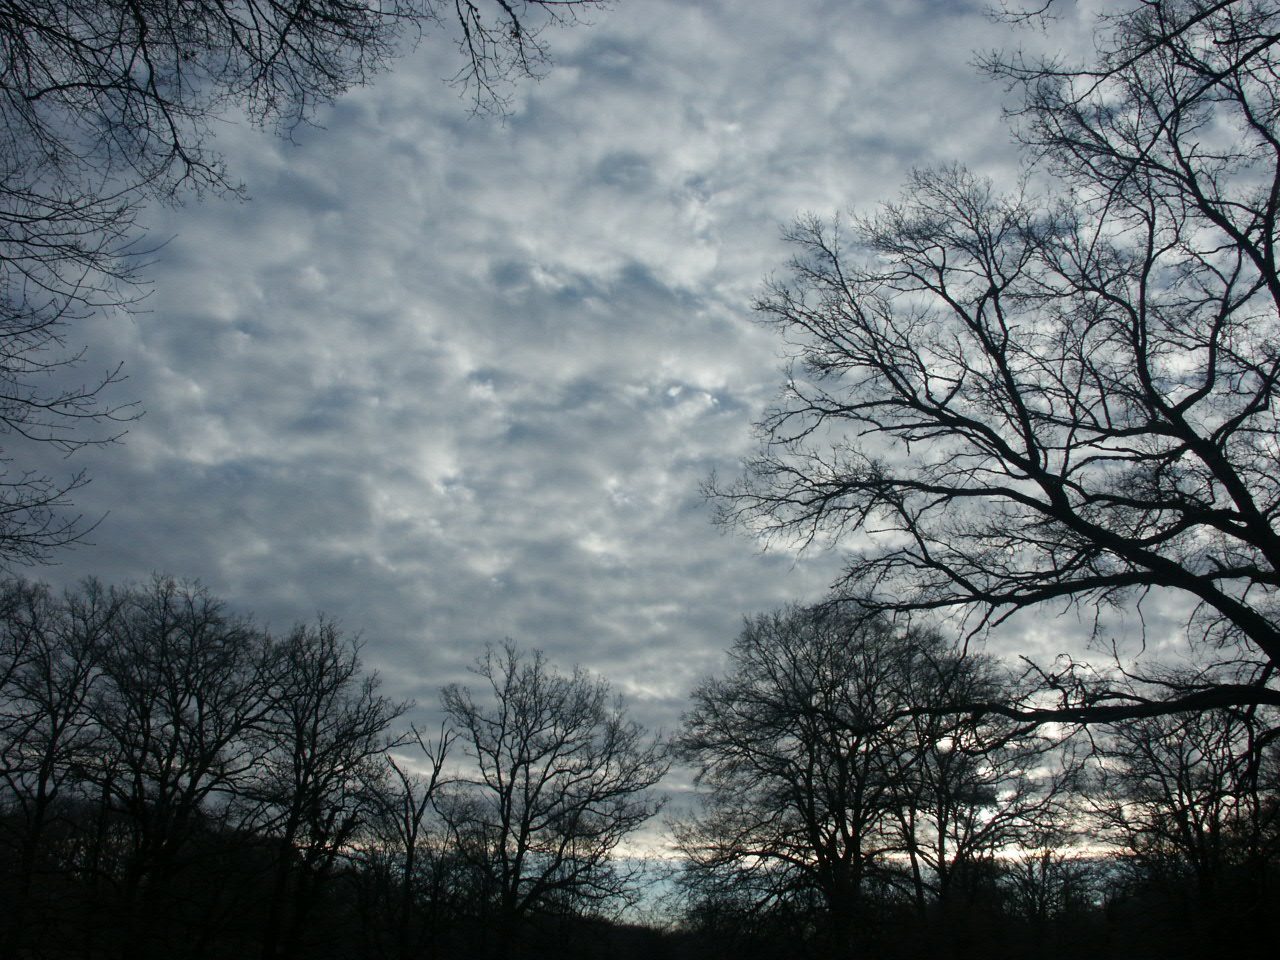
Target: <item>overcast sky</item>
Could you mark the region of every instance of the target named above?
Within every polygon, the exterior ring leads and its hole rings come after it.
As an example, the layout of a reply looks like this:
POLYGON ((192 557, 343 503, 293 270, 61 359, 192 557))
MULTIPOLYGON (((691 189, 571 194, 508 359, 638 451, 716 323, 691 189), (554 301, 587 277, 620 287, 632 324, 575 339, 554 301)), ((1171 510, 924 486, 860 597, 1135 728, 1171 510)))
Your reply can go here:
MULTIPOLYGON (((551 36, 556 65, 543 82, 520 87, 507 122, 469 117, 466 101, 440 81, 457 68, 448 36, 431 38, 368 88, 351 93, 292 143, 229 123, 217 141, 251 201, 208 200, 147 213, 152 238, 169 240, 148 272, 154 283, 143 313, 85 326, 95 369, 123 361, 129 379, 114 396, 146 407, 122 444, 77 456, 94 480, 77 499, 86 516, 104 518, 87 545, 36 576, 61 584, 92 574, 114 584, 160 571, 200 580, 234 607, 281 629, 323 611, 366 638, 365 657, 396 697, 417 697, 427 720, 440 685, 458 679, 485 643, 509 637, 567 668, 578 662, 607 676, 645 723, 673 728, 691 685, 717 665, 745 615, 821 597, 839 568, 839 555, 770 553, 713 526, 699 486, 713 470, 731 477, 752 446, 751 424, 779 389, 782 343, 751 320, 750 299, 787 258, 780 227, 805 210, 829 215, 891 199, 911 165, 959 160, 998 179, 1014 176, 1018 159, 1000 115, 1003 93, 970 66, 976 51, 1021 45, 1067 46, 1078 41, 1088 8, 1064 3, 1048 37, 992 23, 982 2, 806 0, 625 0, 587 26, 551 36)), ((1038 652, 1058 644, 1060 627, 1040 621, 1038 637, 1017 625, 995 640, 1003 649, 1038 652)))

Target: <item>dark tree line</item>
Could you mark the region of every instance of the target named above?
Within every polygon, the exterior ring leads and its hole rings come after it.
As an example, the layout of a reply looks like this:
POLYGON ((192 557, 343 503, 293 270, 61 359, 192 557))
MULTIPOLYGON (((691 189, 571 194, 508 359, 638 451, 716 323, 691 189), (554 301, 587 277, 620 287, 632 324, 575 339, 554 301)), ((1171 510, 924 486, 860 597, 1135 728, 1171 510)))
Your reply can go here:
POLYGON ((626 902, 635 892, 613 855, 618 844, 660 808, 650 789, 667 771, 663 748, 630 719, 604 682, 579 671, 563 676, 536 654, 524 655, 510 645, 481 657, 476 670, 492 687, 476 698, 459 686, 445 691, 450 722, 433 741, 399 723, 408 705, 389 701, 360 663, 360 644, 324 619, 276 636, 231 613, 200 587, 161 577, 146 586, 110 588, 91 582, 62 596, 28 582, 8 582, 0 593, 0 947, 6 957, 335 956, 524 956, 626 902))
MULTIPOLYGON (((698 772, 700 806, 673 821, 678 871, 666 886, 671 925, 648 930, 621 922, 627 907, 661 892, 644 886, 655 865, 623 844, 663 806, 654 789, 667 773, 672 751, 633 722, 604 681, 578 669, 566 674, 512 644, 488 648, 475 662, 476 689, 454 684, 441 691, 445 721, 433 737, 401 721, 408 705, 389 701, 359 663, 360 644, 324 619, 275 635, 232 613, 198 586, 161 577, 146 585, 112 589, 93 582, 61 595, 22 581, 0 590, 0 945, 6 957, 262 956, 267 957, 720 957, 733 950, 761 957, 1172 957, 1201 955, 1215 944, 1253 951, 1267 941, 1280 889, 1280 710, 1262 705, 1139 718, 1090 728, 1025 724, 996 710, 975 716, 971 702, 1017 702, 1027 678, 937 632, 863 617, 845 606, 794 607, 748 619, 723 671, 695 688, 674 753, 698 772)), ((1201 682, 1177 675, 1129 684, 1201 682)), ((1236 673, 1265 668, 1239 661, 1236 673)))
POLYGON ((8 955, 159 956, 238 953, 288 957, 296 952, 339 856, 361 825, 365 796, 377 782, 393 723, 405 707, 378 694, 376 678, 362 677, 357 644, 327 623, 299 626, 283 637, 269 636, 195 586, 159 577, 145 588, 109 589, 92 582, 62 597, 27 582, 7 584, 3 596, 0 707, 0 844, 5 859, 3 948, 8 955))
MULTIPOLYGON (((1256 706, 1141 718, 1094 728, 1030 727, 996 711, 977 716, 965 704, 1018 700, 1022 681, 1001 664, 927 630, 895 628, 887 619, 869 620, 837 604, 752 617, 729 653, 727 670, 696 688, 677 746, 699 773, 703 806, 675 829, 683 861, 677 897, 686 931, 703 956, 730 950, 760 956, 992 957, 1195 957, 1230 947, 1248 952, 1270 944, 1280 891, 1280 710, 1256 706)), ((1182 685, 1195 679, 1172 675, 1165 682, 1182 685)))

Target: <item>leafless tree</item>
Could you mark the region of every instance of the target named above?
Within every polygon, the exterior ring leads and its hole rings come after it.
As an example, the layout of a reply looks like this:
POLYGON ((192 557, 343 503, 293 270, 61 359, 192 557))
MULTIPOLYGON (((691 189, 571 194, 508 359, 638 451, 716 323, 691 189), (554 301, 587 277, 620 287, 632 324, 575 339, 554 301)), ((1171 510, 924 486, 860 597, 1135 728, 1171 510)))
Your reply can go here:
MULTIPOLYGON (((0 849, 4 862, 0 885, 6 907, 0 955, 24 956, 34 949, 64 949, 86 955, 148 957, 226 948, 239 953, 260 947, 269 957, 290 956, 316 921, 315 908, 337 864, 348 861, 365 827, 389 811, 384 773, 397 768, 385 751, 402 740, 388 731, 406 707, 379 695, 377 676, 362 674, 357 642, 323 619, 275 639, 245 617, 234 615, 200 585, 159 575, 146 585, 105 588, 92 580, 60 597, 42 586, 13 581, 0 589, 0 849)), ((398 820, 409 857, 420 851, 422 818, 439 779, 439 755, 434 779, 421 786, 401 767, 407 791, 398 820)))
POLYGON ((32 921, 32 914, 54 917, 59 906, 41 895, 41 882, 60 870, 59 858, 45 838, 63 820, 62 844, 85 842, 66 815, 70 806, 84 800, 85 775, 101 749, 101 732, 94 722, 92 705, 102 678, 106 634, 120 607, 120 596, 92 582, 59 598, 44 586, 15 582, 4 585, 0 604, 0 655, 5 665, 0 681, 0 810, 4 824, 0 839, 12 858, 7 914, 0 955, 17 956, 39 938, 42 923, 32 921))
POLYGON ((121 590, 119 613, 108 620, 103 638, 102 679, 90 710, 103 742, 86 774, 106 809, 119 817, 127 833, 117 863, 102 869, 117 887, 119 942, 143 955, 167 952, 163 937, 177 931, 161 919, 180 908, 174 898, 179 881, 201 868, 193 843, 224 817, 234 797, 246 788, 260 759, 253 735, 267 715, 273 674, 264 635, 247 619, 230 613, 200 585, 158 575, 150 584, 121 590))
POLYGON ((391 948, 383 951, 401 960, 432 955, 431 924, 415 924, 415 915, 437 913, 441 896, 438 868, 442 853, 439 842, 443 831, 432 831, 434 808, 440 789, 449 783, 442 773, 454 735, 443 727, 434 742, 428 742, 416 727, 411 727, 411 735, 401 747, 414 745, 413 762, 387 754, 384 782, 373 792, 374 813, 362 844, 365 848, 362 858, 369 873, 386 875, 380 895, 386 899, 386 922, 370 926, 382 927, 391 948), (425 768, 421 773, 414 770, 425 761, 425 768))
POLYGON ((867 877, 895 844, 887 837, 893 787, 888 772, 893 746, 885 716, 897 706, 896 662, 884 624, 851 625, 838 615, 796 608, 750 619, 730 652, 727 676, 705 680, 692 692, 693 705, 677 743, 683 756, 699 767, 698 783, 710 790, 704 815, 678 829, 677 838, 699 885, 751 886, 765 898, 754 910, 814 893, 823 901, 833 949, 845 951, 863 899, 867 877))
POLYGON ((689 864, 686 882, 698 895, 719 888, 733 898, 743 891, 756 898, 755 910, 819 899, 829 949, 847 953, 866 918, 871 886, 905 888, 922 910, 945 896, 967 869, 1014 845, 1030 824, 1047 814, 1054 791, 1033 767, 1047 752, 1032 738, 1017 738, 1008 723, 949 717, 947 707, 984 688, 983 697, 992 698, 997 675, 991 662, 963 657, 961 649, 930 632, 897 630, 884 620, 859 617, 837 607, 793 608, 749 619, 730 652, 727 674, 700 683, 677 745, 699 769, 699 783, 708 789, 704 814, 678 828, 678 840, 689 864))
POLYGON ((499 951, 508 951, 520 921, 541 910, 564 909, 575 911, 617 903, 629 897, 628 872, 613 861, 618 845, 657 813, 663 804, 651 791, 668 769, 665 746, 628 717, 621 699, 611 695, 608 683, 579 668, 565 676, 548 664, 540 651, 525 655, 510 641, 499 648, 489 647, 473 668, 487 688, 478 700, 468 688, 452 684, 442 691, 443 706, 474 769, 456 776, 469 787, 468 802, 458 803, 453 813, 463 831, 481 846, 499 928, 499 951))
POLYGON ((1107 885, 1103 861, 1083 850, 1064 832, 1052 829, 1042 832, 1037 840, 1033 839, 1007 862, 1002 884, 1009 893, 1011 914, 1041 930, 1051 923, 1079 923, 1104 898, 1107 885))
POLYGON ((223 190, 232 184, 210 145, 209 124, 228 106, 240 107, 253 121, 289 129, 312 116, 316 107, 367 81, 424 31, 453 29, 462 58, 454 82, 472 91, 478 108, 501 107, 508 82, 522 76, 535 76, 547 65, 547 48, 540 34, 548 24, 572 22, 582 10, 604 6, 601 0, 477 0, 455 3, 444 0, 289 0, 271 4, 256 0, 146 0, 15 0, 0 15, 0 125, 4 132, 0 154, 74 170, 77 182, 90 172, 89 184, 136 186, 167 198, 178 182, 223 190))
POLYGON ((887 763, 893 789, 890 835, 897 838, 909 869, 911 893, 921 919, 927 917, 936 903, 961 913, 972 899, 988 894, 988 880, 1003 869, 999 862, 1068 821, 1073 813, 1073 791, 1082 762, 1070 738, 1023 729, 1017 721, 993 712, 979 719, 955 709, 958 705, 1005 702, 1015 689, 1013 680, 996 660, 935 641, 900 651, 899 699, 903 714, 891 727, 896 754, 887 763))
MULTIPOLYGON (((1006 195, 959 166, 915 171, 899 200, 845 228, 809 217, 788 234, 798 252, 789 278, 772 282, 757 308, 796 348, 784 398, 761 424, 765 445, 737 485, 717 489, 725 520, 770 533, 837 539, 855 552, 843 588, 874 610, 969 610, 975 629, 999 623, 1015 611, 1052 604, 1132 604, 1153 593, 1186 598, 1194 608, 1190 637, 1249 644, 1273 664, 1280 664, 1279 580, 1280 430, 1280 282, 1275 247, 1280 212, 1279 7, 1251 0, 1164 0, 1135 4, 1100 21, 1095 63, 1086 67, 994 57, 988 68, 1025 94, 1016 127, 1038 165, 1026 185, 1006 195)), ((1175 706, 1280 699, 1272 685, 1229 685, 1171 693, 1175 706)), ((1124 698, 1102 698, 1086 718, 1116 716, 1124 698)))
POLYGON ((0 536, 0 567, 47 562, 58 549, 78 541, 89 529, 71 510, 73 493, 88 480, 81 471, 60 478, 27 465, 34 445, 48 445, 67 455, 86 446, 112 443, 139 411, 135 405, 111 400, 109 388, 123 378, 119 367, 94 375, 81 370, 84 352, 66 346, 67 327, 103 309, 127 305, 137 297, 137 264, 131 235, 135 210, 121 195, 98 196, 77 185, 43 182, 41 158, 5 156, 5 141, 0 141, 0 536))
POLYGON ((1100 836, 1112 841, 1149 876, 1186 878, 1202 906, 1229 900, 1244 909, 1250 889, 1262 889, 1269 869, 1280 859, 1280 717, 1274 707, 1250 706, 1140 719, 1112 725, 1101 740, 1092 793, 1092 812, 1100 826, 1100 836), (1234 880, 1234 891, 1222 889, 1234 880))
POLYGON ((271 837, 276 851, 262 955, 268 960, 294 956, 301 947, 309 919, 340 855, 367 821, 376 814, 376 789, 386 751, 398 742, 390 728, 410 705, 391 701, 379 693, 380 681, 376 674, 362 675, 359 640, 344 635, 332 621, 324 620, 300 625, 273 645, 272 683, 267 714, 261 726, 261 758, 254 764, 255 783, 242 793, 259 804, 257 829, 271 837))

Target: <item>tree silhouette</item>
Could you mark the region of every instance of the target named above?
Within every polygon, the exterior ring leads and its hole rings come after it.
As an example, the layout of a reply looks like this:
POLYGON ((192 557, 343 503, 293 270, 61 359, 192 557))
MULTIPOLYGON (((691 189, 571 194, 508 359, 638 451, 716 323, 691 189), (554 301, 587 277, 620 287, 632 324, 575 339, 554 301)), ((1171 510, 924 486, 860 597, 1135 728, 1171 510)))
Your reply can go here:
POLYGON ((539 651, 525 655, 511 643, 487 650, 473 668, 487 689, 478 702, 469 689, 454 684, 444 689, 441 699, 461 746, 475 764, 475 770, 458 778, 473 787, 450 814, 479 847, 496 914, 500 954, 510 951, 521 920, 540 911, 575 911, 625 900, 629 895, 627 871, 619 869, 611 857, 619 844, 658 812, 663 803, 650 792, 670 766, 663 747, 628 717, 620 698, 611 697, 608 683, 579 669, 565 676, 550 666, 539 651))
POLYGON ((101 683, 109 625, 120 614, 120 597, 92 583, 84 591, 59 597, 44 587, 15 581, 4 586, 0 601, 0 722, 0 810, 5 811, 3 845, 11 852, 12 873, 0 887, 6 889, 8 908, 0 956, 17 956, 44 929, 59 907, 41 883, 60 869, 48 838, 61 825, 66 840, 68 810, 85 800, 85 772, 93 768, 102 748, 102 733, 93 720, 93 705, 101 683))
POLYGON ((253 772, 257 782, 245 793, 259 805, 258 829, 272 838, 275 851, 262 952, 265 959, 297 955, 322 891, 345 848, 355 839, 364 823, 377 816, 377 785, 387 749, 399 741, 389 730, 410 705, 390 701, 379 693, 379 677, 362 673, 358 641, 343 635, 332 621, 300 625, 273 645, 273 685, 261 730, 261 753, 253 772))
POLYGON ((1004 681, 990 660, 968 656, 933 632, 897 630, 883 619, 867 619, 836 607, 793 608, 749 619, 731 650, 726 675, 706 680, 695 689, 678 745, 684 757, 697 766, 699 783, 708 789, 704 813, 681 826, 676 836, 688 863, 684 883, 696 899, 742 902, 745 915, 779 910, 813 916, 827 949, 844 956, 866 941, 887 890, 909 899, 923 918, 998 853, 1014 847, 1025 833, 1051 815, 1058 788, 1052 777, 1031 771, 1050 768, 1047 743, 1016 733, 1011 723, 993 717, 984 722, 956 715, 955 706, 977 696, 992 699, 1004 681))
MULTIPOLYGON (((757 308, 796 348, 784 399, 760 425, 766 441, 738 484, 716 488, 725 521, 808 540, 830 537, 854 549, 843 588, 871 610, 967 610, 976 629, 999 623, 1015 611, 1050 604, 1131 604, 1155 593, 1189 600, 1192 640, 1245 643, 1280 665, 1280 623, 1275 616, 1280 573, 1280 434, 1279 282, 1275 250, 1280 204, 1277 45, 1280 11, 1273 2, 1145 2, 1100 21, 1096 62, 1090 68, 997 57, 987 67, 1025 94, 1017 130, 1038 165, 1027 183, 1007 195, 958 166, 914 171, 900 199, 844 228, 809 217, 788 234, 798 251, 789 278, 772 282, 757 308)), ((1280 702, 1280 691, 1260 683, 1173 690, 1166 699, 1183 708, 1255 700, 1280 702)), ((1107 718, 1126 706, 1113 690, 1058 714, 1064 718, 1107 718)))

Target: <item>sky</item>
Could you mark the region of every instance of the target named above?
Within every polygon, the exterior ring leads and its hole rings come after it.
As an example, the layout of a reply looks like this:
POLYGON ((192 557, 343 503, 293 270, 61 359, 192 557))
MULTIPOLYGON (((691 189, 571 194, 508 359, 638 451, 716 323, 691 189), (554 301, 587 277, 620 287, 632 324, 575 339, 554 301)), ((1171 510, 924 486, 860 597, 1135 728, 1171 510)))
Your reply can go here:
MULTIPOLYGON (((367 87, 351 92, 290 141, 228 120, 216 140, 249 200, 210 198, 147 210, 144 220, 156 250, 142 309, 83 324, 90 372, 122 362, 127 379, 111 396, 146 409, 120 444, 80 452, 72 463, 92 475, 76 506, 98 525, 86 544, 31 574, 61 587, 91 574, 109 583, 144 580, 156 571, 199 580, 231 606, 278 630, 324 612, 363 637, 365 665, 380 672, 388 695, 418 700, 417 722, 434 724, 439 686, 461 680, 485 644, 510 638, 567 669, 577 664, 606 676, 645 725, 673 731, 694 683, 718 668, 745 615, 821 599, 840 570, 840 551, 770 550, 716 526, 700 488, 712 472, 731 478, 755 445, 751 425, 780 390, 785 345, 752 318, 751 299, 789 257, 781 229, 802 212, 835 215, 892 199, 911 166, 958 161, 1003 183, 1017 176, 1019 156, 1000 113, 1006 95, 972 66, 976 52, 1018 46, 1067 50, 1087 35, 1092 7, 1064 2, 1044 34, 993 22, 984 3, 919 0, 623 0, 582 27, 548 34, 555 65, 543 80, 517 88, 506 120, 470 116, 467 100, 441 81, 458 67, 449 35, 430 37, 367 87)), ((990 641, 1000 652, 1050 654, 1081 626, 1038 618, 1014 622, 990 641)))

